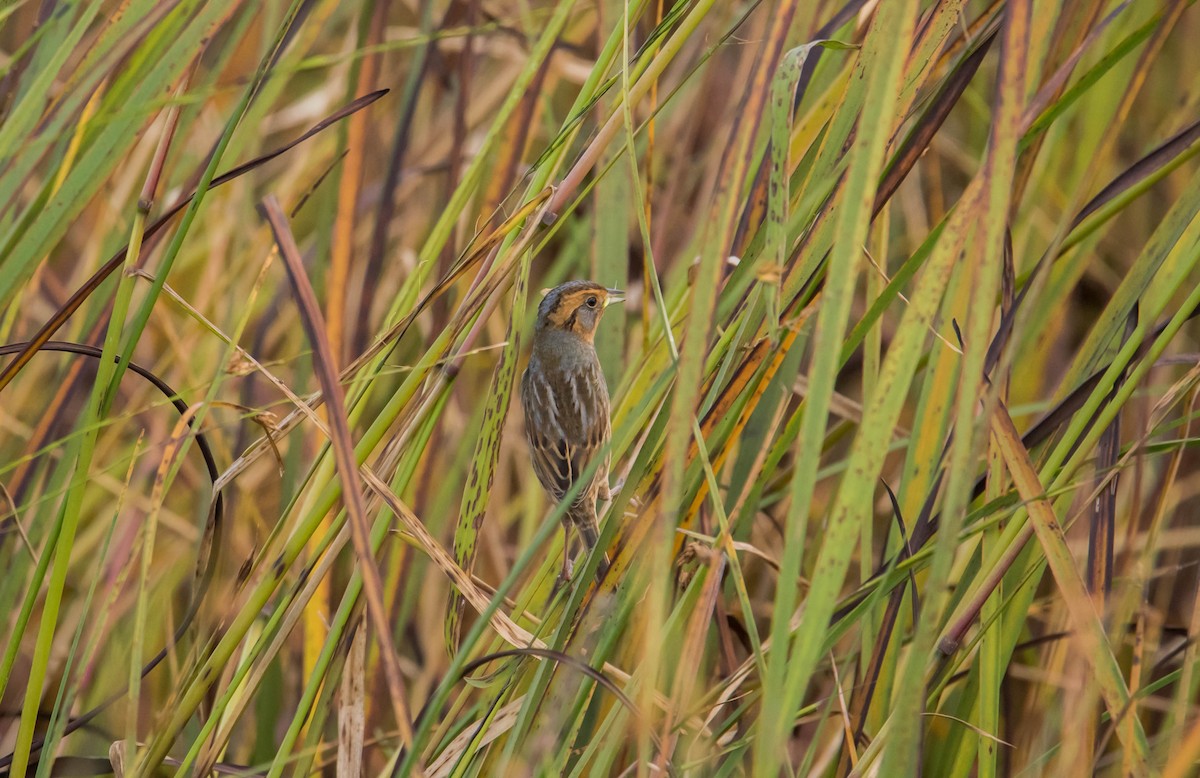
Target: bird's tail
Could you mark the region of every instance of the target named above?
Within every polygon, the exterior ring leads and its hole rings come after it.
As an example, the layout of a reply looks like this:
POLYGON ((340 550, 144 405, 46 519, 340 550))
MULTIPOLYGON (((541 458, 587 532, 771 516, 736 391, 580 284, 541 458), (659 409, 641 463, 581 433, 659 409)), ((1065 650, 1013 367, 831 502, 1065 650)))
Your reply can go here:
MULTIPOLYGON (((572 511, 570 517, 572 522, 579 532, 589 552, 597 546, 598 542, 599 530, 598 521, 594 511, 581 510, 579 511, 572 511)), ((606 553, 600 560, 596 573, 597 583, 601 583, 611 565, 606 553)))

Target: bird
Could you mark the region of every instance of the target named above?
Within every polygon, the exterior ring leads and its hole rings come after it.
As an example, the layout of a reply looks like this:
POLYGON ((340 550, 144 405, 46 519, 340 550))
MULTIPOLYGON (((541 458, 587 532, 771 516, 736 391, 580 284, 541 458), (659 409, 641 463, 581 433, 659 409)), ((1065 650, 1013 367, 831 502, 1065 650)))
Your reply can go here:
MULTIPOLYGON (((522 377, 521 394, 526 433, 533 469, 542 487, 553 501, 560 502, 597 457, 602 457, 563 515, 564 545, 563 567, 555 589, 570 580, 573 568, 572 528, 577 531, 589 553, 598 543, 599 527, 596 499, 608 502, 621 485, 610 488, 608 446, 611 436, 610 402, 607 386, 594 346, 595 333, 607 306, 624 301, 624 292, 590 281, 574 279, 546 292, 538 307, 529 363, 522 377)), ((608 569, 608 560, 603 558, 596 572, 597 582, 603 579, 608 569)))

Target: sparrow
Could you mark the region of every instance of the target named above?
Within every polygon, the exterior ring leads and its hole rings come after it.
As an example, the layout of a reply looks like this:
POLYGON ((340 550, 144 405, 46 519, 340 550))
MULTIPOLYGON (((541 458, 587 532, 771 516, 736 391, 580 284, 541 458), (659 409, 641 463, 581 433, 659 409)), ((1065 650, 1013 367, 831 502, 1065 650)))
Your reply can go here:
MULTIPOLYGON (((608 444, 611 437, 610 402, 605 380, 594 346, 595 333, 606 307, 624 300, 623 292, 590 281, 578 280, 564 283, 548 291, 539 305, 528 366, 522 377, 521 396, 527 438, 534 472, 545 491, 554 502, 561 501, 597 456, 602 458, 567 508, 563 520, 565 542, 563 566, 558 585, 570 579, 573 567, 572 529, 576 530, 589 552, 598 542, 599 528, 596 500, 609 501, 618 487, 610 490, 608 444)), ((597 581, 602 580, 608 569, 608 559, 602 559, 597 571, 597 581)))

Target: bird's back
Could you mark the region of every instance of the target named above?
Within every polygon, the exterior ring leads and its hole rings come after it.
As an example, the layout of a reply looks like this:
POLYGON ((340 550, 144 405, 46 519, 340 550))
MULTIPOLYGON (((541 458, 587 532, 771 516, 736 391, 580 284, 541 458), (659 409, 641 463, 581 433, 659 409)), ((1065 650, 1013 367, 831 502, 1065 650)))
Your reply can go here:
MULTIPOLYGON (((522 381, 521 398, 525 416, 525 426, 535 472, 546 491, 558 501, 562 498, 596 455, 606 446, 610 436, 609 399, 604 377, 594 350, 586 343, 577 348, 551 342, 551 349, 535 348, 522 381)), ((575 499, 576 505, 585 501, 593 507, 600 479, 607 479, 607 456, 575 499)))

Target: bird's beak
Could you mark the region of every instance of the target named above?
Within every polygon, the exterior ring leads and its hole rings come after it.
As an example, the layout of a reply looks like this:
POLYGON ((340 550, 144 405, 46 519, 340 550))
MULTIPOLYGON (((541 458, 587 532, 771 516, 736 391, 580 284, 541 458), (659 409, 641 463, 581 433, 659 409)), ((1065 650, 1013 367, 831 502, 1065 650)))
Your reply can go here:
POLYGON ((622 303, 625 299, 625 294, 623 290, 610 288, 606 289, 607 295, 605 306, 606 307, 615 303, 622 303))

